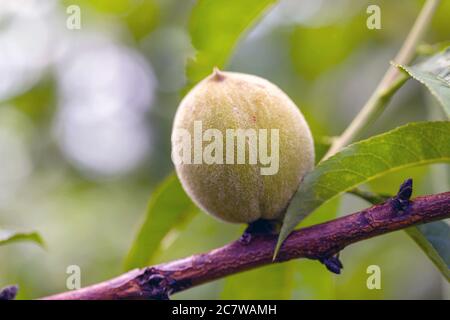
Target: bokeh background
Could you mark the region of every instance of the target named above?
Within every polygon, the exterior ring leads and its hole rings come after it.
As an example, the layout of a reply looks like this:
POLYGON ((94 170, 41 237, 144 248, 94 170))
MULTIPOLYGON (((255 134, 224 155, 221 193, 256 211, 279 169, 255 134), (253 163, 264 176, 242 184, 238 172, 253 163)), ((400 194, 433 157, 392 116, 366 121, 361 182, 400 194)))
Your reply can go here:
MULTIPOLYGON (((149 198, 155 188, 173 169, 170 158, 170 133, 172 120, 186 84, 185 68, 187 59, 195 54, 188 31, 188 22, 195 1, 187 0, 33 0, 1 0, 0 5, 0 226, 5 228, 38 230, 46 242, 46 248, 24 242, 0 247, 0 286, 15 283, 20 285, 19 298, 34 298, 66 290, 66 266, 77 265, 81 267, 83 286, 110 278, 124 271, 124 259, 144 218, 149 198), (70 30, 66 27, 67 7, 73 3, 81 7, 81 30, 70 30)), ((239 42, 226 69, 259 75, 277 84, 298 104, 308 120, 317 141, 341 133, 369 96, 401 44, 423 3, 417 0, 382 1, 338 0, 281 0, 239 42), (382 30, 366 29, 366 8, 370 3, 381 6, 382 30)), ((449 298, 449 288, 435 267, 404 232, 397 232, 353 245, 343 251, 344 273, 339 276, 332 275, 316 262, 301 260, 259 269, 218 281, 178 294, 173 298, 208 299, 233 298, 266 299, 380 299, 449 298), (382 290, 368 290, 366 268, 372 264, 380 265, 382 273, 382 290)), ((166 261, 217 247, 239 236, 244 227, 222 223, 200 212, 180 224, 164 238, 152 262, 166 261)), ((409 81, 394 98, 388 109, 365 135, 379 133, 411 121, 441 118, 435 101, 416 83, 409 81)), ((372 182, 367 188, 392 194, 406 177, 414 177, 416 195, 448 190, 446 168, 442 164, 400 171, 372 182)), ((303 224, 311 224, 355 211, 369 205, 348 194, 327 204, 303 224)), ((429 44, 450 39, 450 1, 442 1, 426 39, 429 44)))

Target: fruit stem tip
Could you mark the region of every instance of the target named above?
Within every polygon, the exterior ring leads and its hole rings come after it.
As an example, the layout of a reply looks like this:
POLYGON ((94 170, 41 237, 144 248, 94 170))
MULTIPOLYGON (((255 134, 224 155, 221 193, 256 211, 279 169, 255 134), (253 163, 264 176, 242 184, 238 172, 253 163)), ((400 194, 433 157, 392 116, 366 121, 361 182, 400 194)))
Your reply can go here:
POLYGON ((215 81, 223 81, 225 79, 225 75, 224 74, 218 67, 214 67, 211 79, 215 81))

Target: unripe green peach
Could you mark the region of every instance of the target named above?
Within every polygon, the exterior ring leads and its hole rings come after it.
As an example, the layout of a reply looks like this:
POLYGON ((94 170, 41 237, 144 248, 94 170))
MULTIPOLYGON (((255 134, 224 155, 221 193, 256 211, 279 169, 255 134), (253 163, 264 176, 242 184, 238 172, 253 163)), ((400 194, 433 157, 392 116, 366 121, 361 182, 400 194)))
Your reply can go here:
POLYGON ((305 174, 314 167, 314 148, 312 136, 307 123, 298 108, 287 95, 276 86, 263 78, 246 74, 220 71, 216 69, 213 74, 204 79, 187 94, 178 108, 173 125, 172 140, 172 156, 174 160, 177 174, 185 190, 197 205, 207 212, 222 220, 235 223, 250 223, 259 219, 282 220, 288 204, 305 174), (261 138, 258 132, 267 132, 267 154, 273 156, 269 165, 260 152, 265 148, 258 142, 251 150, 251 143, 256 141, 249 136, 245 140, 245 164, 238 163, 238 138, 229 143, 229 129, 234 130, 241 129, 256 132, 256 139, 261 138), (195 139, 199 123, 204 134, 202 142, 196 144, 195 139), (189 133, 190 138, 184 140, 179 136, 180 131, 189 133), (257 163, 251 161, 250 150, 259 157, 257 163), (188 154, 180 145, 186 142, 191 148, 188 154), (222 158, 223 162, 211 162, 211 156, 215 159, 222 158), (203 151, 203 159, 198 153, 199 149, 203 151), (214 143, 216 149, 207 146, 214 143), (207 129, 216 129, 215 134, 207 129), (278 146, 276 140, 278 131, 278 146), (209 153, 210 159, 205 156, 209 153))

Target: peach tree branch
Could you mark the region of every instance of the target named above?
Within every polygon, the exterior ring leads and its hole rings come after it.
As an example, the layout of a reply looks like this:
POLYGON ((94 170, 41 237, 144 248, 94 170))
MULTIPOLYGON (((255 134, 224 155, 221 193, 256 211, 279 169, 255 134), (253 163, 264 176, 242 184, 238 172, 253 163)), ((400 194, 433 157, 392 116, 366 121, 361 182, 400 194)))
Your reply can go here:
POLYGON ((417 225, 443 219, 450 218, 450 192, 418 197, 405 203, 399 208, 395 197, 383 203, 349 215, 327 222, 298 230, 292 233, 283 244, 276 261, 272 262, 273 251, 277 240, 277 235, 269 234, 253 234, 250 242, 236 241, 217 249, 178 260, 131 271, 113 279, 77 290, 60 293, 42 299, 85 299, 89 300, 100 299, 166 299, 172 294, 243 271, 261 267, 265 265, 287 261, 292 259, 305 258, 317 260, 322 262, 334 256, 347 246, 373 237, 417 225))

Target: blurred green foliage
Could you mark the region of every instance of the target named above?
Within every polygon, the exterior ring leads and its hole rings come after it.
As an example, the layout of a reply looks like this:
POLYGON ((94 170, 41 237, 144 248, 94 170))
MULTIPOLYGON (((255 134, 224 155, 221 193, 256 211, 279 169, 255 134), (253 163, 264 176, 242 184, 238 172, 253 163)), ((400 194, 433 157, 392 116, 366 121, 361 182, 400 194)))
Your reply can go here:
POLYGON ((215 1, 199 1, 192 11, 191 17, 189 23, 189 30, 192 43, 197 51, 195 58, 189 61, 186 71, 188 76, 190 86, 191 86, 210 74, 213 67, 222 68, 228 60, 237 41, 252 24, 256 18, 257 20, 276 0, 248 0, 244 2, 240 0, 219 0, 215 1))
POLYGON ((125 262, 125 269, 130 269, 140 267, 145 267, 151 263, 151 258, 156 255, 156 252, 165 236, 170 232, 174 232, 181 225, 185 223, 199 210, 184 191, 175 174, 171 174, 153 193, 148 206, 145 216, 145 220, 141 227, 125 262))
POLYGON ((325 72, 345 61, 357 48, 370 39, 364 29, 359 26, 365 25, 366 15, 359 14, 349 19, 335 24, 315 27, 305 26, 297 26, 292 33, 292 57, 299 74, 309 80, 314 80, 325 72))
POLYGON ((25 241, 29 241, 34 242, 39 245, 44 246, 44 243, 40 235, 36 232, 24 232, 8 230, 0 229, 0 246, 3 245, 9 244, 14 242, 25 241))
MULTIPOLYGON (((192 86, 216 65, 229 70, 257 74, 279 85, 302 109, 314 134, 319 155, 325 152, 327 139, 340 133, 348 124, 373 90, 405 36, 423 4, 421 0, 377 1, 341 0, 273 1, 81 0, 64 0, 51 9, 51 18, 46 19, 50 44, 46 52, 55 59, 38 75, 26 74, 23 78, 32 80, 0 99, 0 163, 4 169, 20 164, 21 172, 5 180, 0 172, 0 226, 38 230, 49 248, 45 251, 31 243, 20 242, 0 247, 0 287, 12 283, 20 284, 19 298, 33 298, 65 290, 67 266, 74 264, 81 266, 83 286, 123 273, 123 262, 144 220, 158 233, 143 234, 143 242, 149 241, 149 251, 138 260, 140 266, 148 259, 156 263, 172 260, 215 248, 235 239, 242 233, 244 226, 225 224, 205 214, 196 214, 182 223, 171 224, 182 216, 173 208, 187 199, 174 185, 174 202, 146 217, 149 197, 160 191, 159 184, 172 170, 170 155, 170 133, 173 116, 186 86, 192 86), (58 61, 59 53, 49 30, 61 31, 69 43, 79 38, 101 36, 95 43, 100 44, 105 39, 126 48, 145 60, 153 71, 155 79, 153 97, 142 117, 147 125, 152 150, 131 170, 119 175, 103 178, 86 170, 61 150, 61 135, 56 131, 62 102, 60 91, 62 84, 57 70, 69 71, 75 66, 58 61), (366 10, 368 4, 379 4, 382 15, 382 30, 368 30, 365 25, 366 10), (80 30, 66 30, 67 5, 80 5, 82 26, 80 30)), ((335 277, 316 261, 295 261, 247 272, 177 294, 173 298, 248 298, 343 299, 446 298, 450 290, 435 267, 404 233, 394 233, 345 248, 341 257, 345 267, 343 274, 335 277), (382 269, 382 290, 369 290, 366 285, 367 267, 373 263, 382 269)), ((436 107, 428 92, 411 80, 394 98, 388 109, 365 135, 369 136, 390 130, 408 122, 426 120, 436 107)), ((441 167, 434 165, 420 168, 404 169, 369 182, 366 187, 377 192, 393 193, 407 176, 415 179, 415 195, 448 190, 448 174, 433 174, 441 167)), ((320 222, 366 207, 367 203, 345 194, 328 203, 304 221, 302 226, 320 222)), ((442 1, 427 37, 428 44, 448 40, 450 1, 442 1)), ((1 15, 0 45, 11 20, 1 15)), ((29 35, 14 42, 30 41, 36 34, 29 35)), ((127 84, 144 91, 139 82, 127 84)), ((95 60, 96 65, 107 65, 108 61, 95 60)), ((99 74, 90 74, 93 79, 102 79, 99 74)))

